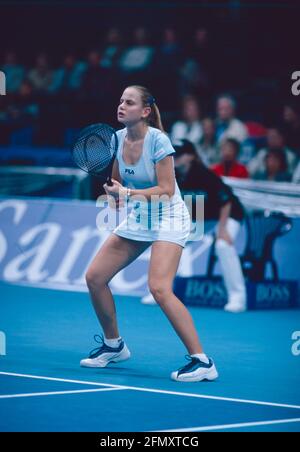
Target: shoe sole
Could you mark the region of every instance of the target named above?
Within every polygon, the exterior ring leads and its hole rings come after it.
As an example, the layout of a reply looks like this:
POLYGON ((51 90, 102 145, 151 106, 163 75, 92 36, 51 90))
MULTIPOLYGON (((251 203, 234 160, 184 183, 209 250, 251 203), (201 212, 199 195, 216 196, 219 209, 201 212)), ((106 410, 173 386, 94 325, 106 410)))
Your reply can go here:
MULTIPOLYGON (((81 360, 80 365, 81 367, 92 368, 103 368, 107 366, 107 365, 111 363, 115 363, 128 360, 131 356, 131 354, 128 349, 127 354, 127 355, 122 357, 121 354, 116 354, 116 356, 115 357, 108 360, 107 361, 102 363, 98 361, 97 363, 82 363, 82 361, 81 360)), ((123 353, 124 351, 120 352, 123 353)))
POLYGON ((191 377, 187 377, 183 379, 181 379, 176 377, 172 377, 171 376, 172 380, 179 382, 200 382, 205 380, 209 381, 213 381, 217 379, 219 376, 219 375, 216 369, 212 369, 211 371, 204 375, 200 377, 195 377, 197 376, 191 377))

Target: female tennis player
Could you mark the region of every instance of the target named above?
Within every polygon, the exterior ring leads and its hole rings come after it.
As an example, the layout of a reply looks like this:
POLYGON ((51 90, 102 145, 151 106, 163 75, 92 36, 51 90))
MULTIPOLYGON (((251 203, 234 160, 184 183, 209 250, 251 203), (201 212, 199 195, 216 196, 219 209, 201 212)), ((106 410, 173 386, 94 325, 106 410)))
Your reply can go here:
POLYGON ((80 364, 84 367, 104 367, 110 363, 123 361, 130 358, 130 352, 119 333, 114 300, 108 284, 115 275, 134 260, 152 244, 148 285, 152 294, 188 351, 187 364, 171 374, 172 380, 188 382, 207 380, 215 380, 218 376, 214 362, 203 352, 191 315, 184 305, 173 293, 173 282, 179 263, 183 248, 190 232, 190 216, 182 198, 175 177, 173 155, 175 151, 163 129, 158 108, 154 98, 146 88, 139 86, 129 86, 123 93, 117 110, 118 121, 126 127, 117 132, 119 145, 112 173, 113 186, 103 185, 106 193, 121 203, 129 199, 134 201, 138 200, 128 216, 113 232, 104 243, 89 267, 86 276, 86 280, 96 313, 104 333, 104 337, 100 337, 100 346, 92 351, 87 359, 83 359, 80 364), (164 200, 158 209, 157 197, 162 196, 164 200), (152 209, 149 217, 149 205, 152 209))

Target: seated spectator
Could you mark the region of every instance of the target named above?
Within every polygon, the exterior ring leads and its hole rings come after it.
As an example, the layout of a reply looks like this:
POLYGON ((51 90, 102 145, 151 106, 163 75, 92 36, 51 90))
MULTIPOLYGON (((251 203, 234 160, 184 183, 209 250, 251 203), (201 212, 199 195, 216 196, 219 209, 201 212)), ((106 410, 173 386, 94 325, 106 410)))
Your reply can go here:
POLYGON ((39 112, 39 108, 37 103, 34 97, 33 88, 29 81, 25 80, 21 84, 20 88, 12 101, 8 106, 7 110, 8 114, 8 119, 18 122, 21 126, 32 124, 37 117, 39 112))
POLYGON ((102 52, 101 62, 100 63, 101 67, 106 68, 116 68, 119 63, 120 56, 123 50, 123 42, 121 33, 119 29, 114 27, 109 30, 106 35, 104 48, 102 52))
POLYGON ((211 59, 209 54, 208 43, 208 33, 206 29, 202 28, 197 28, 194 33, 192 44, 186 50, 187 57, 184 62, 181 68, 180 93, 184 95, 191 93, 196 96, 202 98, 207 94, 209 81, 208 70, 208 61, 211 59))
POLYGON ((65 56, 63 61, 63 65, 59 68, 53 73, 53 79, 48 91, 54 93, 67 94, 71 94, 80 88, 82 81, 82 75, 86 68, 86 64, 82 62, 77 61, 75 55, 70 53, 65 56))
POLYGON ((122 55, 120 61, 120 67, 121 71, 125 74, 135 74, 144 72, 148 70, 150 65, 151 65, 154 54, 154 48, 149 45, 148 36, 146 29, 142 27, 138 27, 134 32, 134 44, 130 47, 125 50, 122 55))
POLYGON ((221 149, 221 163, 212 166, 211 168, 213 172, 219 176, 233 177, 238 178, 248 178, 249 176, 248 172, 246 167, 238 162, 238 157, 240 150, 240 144, 236 139, 229 138, 222 142, 221 149))
POLYGON ((203 135, 196 149, 199 156, 204 164, 209 167, 214 164, 220 161, 220 153, 219 148, 216 141, 216 132, 215 123, 213 119, 209 118, 206 118, 202 121, 203 135))
POLYGON ((287 170, 288 166, 287 163, 286 154, 281 150, 269 150, 265 157, 265 169, 257 171, 253 176, 253 179, 258 180, 272 181, 281 182, 291 182, 291 176, 287 170))
POLYGON ((22 143, 18 143, 23 145, 27 144, 31 146, 34 132, 34 127, 37 121, 39 112, 39 106, 35 99, 32 86, 29 82, 25 80, 22 83, 17 93, 7 100, 5 107, 5 110, 2 110, 0 117, 1 128, 0 143, 7 145, 11 143, 16 132, 26 129, 26 142, 24 142, 25 136, 22 136, 22 143))
POLYGON ((101 100, 109 95, 110 89, 110 82, 109 77, 110 71, 100 66, 101 57, 99 52, 97 50, 93 50, 89 52, 87 59, 88 65, 85 72, 83 73, 81 90, 83 98, 94 101, 101 100))
POLYGON ((283 126, 283 131, 285 135, 286 139, 286 143, 287 147, 294 151, 300 158, 300 103, 298 99, 295 101, 290 101, 284 105, 283 116, 284 125, 283 126))
POLYGON ((232 138, 242 143, 247 139, 248 135, 246 126, 238 119, 235 117, 236 109, 236 103, 233 97, 229 95, 225 94, 220 96, 217 101, 217 107, 216 130, 217 139, 218 143, 220 143, 228 138, 232 138))
POLYGON ((39 94, 45 94, 48 90, 52 82, 52 78, 53 74, 49 67, 48 57, 44 54, 37 55, 35 67, 28 72, 28 79, 32 86, 34 90, 39 94))
MULTIPOLYGON (((206 220, 217 220, 215 249, 218 257, 227 293, 228 301, 224 309, 228 311, 237 313, 242 312, 246 309, 246 288, 240 261, 234 243, 239 231, 245 215, 244 210, 240 201, 233 193, 230 187, 226 185, 223 181, 210 170, 204 166, 197 156, 193 145, 185 140, 180 145, 174 146, 176 153, 174 157, 174 161, 176 176, 180 190, 190 192, 200 192, 204 193, 204 211, 206 220)), ((196 220, 195 212, 196 208, 194 200, 192 212, 192 219, 196 220)))
POLYGON ((203 135, 203 130, 201 122, 201 117, 200 108, 195 97, 191 96, 184 96, 182 103, 182 119, 174 124, 171 130, 170 136, 172 141, 175 142, 183 139, 187 139, 197 146, 199 143, 203 135))
POLYGON ((163 30, 162 42, 159 47, 159 55, 161 59, 162 57, 161 63, 165 68, 172 71, 176 71, 181 61, 182 55, 182 50, 180 45, 178 41, 177 35, 174 29, 170 27, 168 27, 163 30))
POLYGON ((7 51, 4 57, 4 63, 1 69, 5 74, 6 78, 6 90, 7 94, 16 93, 20 88, 22 82, 24 78, 25 72, 24 67, 17 62, 17 57, 14 51, 7 51))
POLYGON ((179 43, 176 31, 170 27, 162 29, 162 38, 155 53, 151 66, 153 69, 151 72, 151 84, 154 88, 156 95, 160 100, 160 104, 163 105, 164 112, 168 112, 169 116, 169 124, 173 122, 174 118, 174 113, 178 106, 179 74, 180 70, 180 66, 183 58, 181 45, 179 43), (165 84, 161 81, 168 80, 168 90, 165 89, 165 84), (170 93, 174 93, 171 96, 170 93))
POLYGON ((265 171, 265 159, 267 154, 270 150, 281 151, 285 154, 287 161, 288 167, 287 169, 290 175, 292 175, 295 169, 297 162, 297 158, 294 152, 291 151, 286 145, 285 137, 281 129, 277 127, 272 127, 267 130, 267 147, 262 149, 258 151, 257 155, 250 161, 247 167, 249 172, 252 177, 261 171, 265 171))

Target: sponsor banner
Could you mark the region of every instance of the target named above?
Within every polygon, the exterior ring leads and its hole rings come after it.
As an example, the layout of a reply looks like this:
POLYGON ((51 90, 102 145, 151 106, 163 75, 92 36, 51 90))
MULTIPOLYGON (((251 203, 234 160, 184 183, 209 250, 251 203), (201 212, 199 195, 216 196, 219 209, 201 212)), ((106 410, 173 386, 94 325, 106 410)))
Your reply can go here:
MULTIPOLYGON (((297 301, 298 281, 285 281, 275 282, 266 280, 258 283, 254 282, 247 282, 247 288, 248 310, 271 309, 278 309, 299 308, 300 304, 297 301)), ((227 302, 226 291, 222 279, 217 277, 209 278, 199 276, 197 277, 184 278, 176 277, 174 284, 174 289, 175 293, 186 305, 216 308, 223 308, 227 302)))
MULTIPOLYGON (((34 198, 6 198, 0 198, 0 279, 15 284, 22 284, 48 288, 79 291, 87 291, 85 280, 85 273, 91 261, 110 233, 106 230, 97 228, 97 224, 107 221, 107 207, 97 206, 95 202, 42 199, 34 198)), ((213 240, 214 222, 205 222, 204 237, 196 242, 192 242, 184 249, 177 276, 185 277, 202 276, 206 275, 208 257, 213 240)), ((274 253, 279 269, 280 280, 299 280, 300 247, 295 246, 300 235, 300 219, 294 219, 292 231, 277 240, 274 253)), ((110 284, 113 293, 143 296, 147 291, 147 276, 151 247, 138 258, 138 259, 116 275, 110 284)), ((236 243, 238 253, 242 254, 245 244, 245 228, 242 228, 236 243)), ((216 276, 220 274, 218 263, 215 269, 216 276)))

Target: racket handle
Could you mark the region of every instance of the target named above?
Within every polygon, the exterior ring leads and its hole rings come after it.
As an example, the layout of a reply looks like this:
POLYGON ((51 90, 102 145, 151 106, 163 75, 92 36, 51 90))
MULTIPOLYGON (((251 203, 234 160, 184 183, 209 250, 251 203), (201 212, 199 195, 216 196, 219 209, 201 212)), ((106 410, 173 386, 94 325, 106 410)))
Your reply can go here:
POLYGON ((113 184, 111 178, 111 176, 108 176, 106 182, 108 186, 112 186, 113 184))

